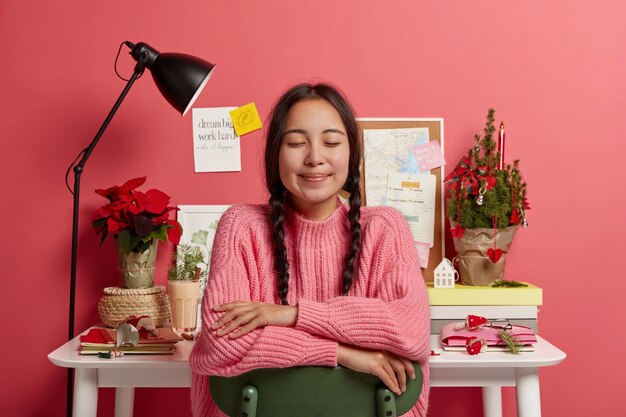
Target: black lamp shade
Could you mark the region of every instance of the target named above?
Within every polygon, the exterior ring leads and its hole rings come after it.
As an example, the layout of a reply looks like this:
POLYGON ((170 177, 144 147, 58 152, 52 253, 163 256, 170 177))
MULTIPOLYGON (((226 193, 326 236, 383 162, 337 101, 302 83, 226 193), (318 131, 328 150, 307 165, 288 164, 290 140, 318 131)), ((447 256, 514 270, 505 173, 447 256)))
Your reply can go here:
POLYGON ((215 65, 193 56, 179 53, 160 53, 149 67, 151 73, 155 83, 163 96, 172 106, 184 116, 192 106, 206 84, 213 72, 215 65))

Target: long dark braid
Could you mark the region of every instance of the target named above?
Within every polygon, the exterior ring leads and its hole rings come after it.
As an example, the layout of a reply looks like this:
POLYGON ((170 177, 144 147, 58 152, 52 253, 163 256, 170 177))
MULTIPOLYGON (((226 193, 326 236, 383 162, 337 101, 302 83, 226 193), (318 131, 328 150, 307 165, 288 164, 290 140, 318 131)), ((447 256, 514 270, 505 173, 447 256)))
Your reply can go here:
POLYGON ((278 294, 283 305, 289 305, 286 299, 288 291, 289 271, 289 266, 285 244, 285 235, 283 226, 284 220, 284 198, 282 194, 278 195, 272 194, 269 201, 270 209, 270 215, 271 233, 274 257, 274 268, 277 274, 278 290, 278 294))
POLYGON ((359 185, 359 176, 352 179, 350 195, 349 202, 350 209, 348 214, 350 225, 351 239, 345 259, 345 266, 342 285, 342 295, 347 295, 352 285, 357 258, 361 247, 361 233, 360 218, 361 196, 359 185))
POLYGON ((360 210, 361 204, 361 196, 359 186, 360 173, 359 168, 361 157, 361 143, 359 129, 352 109, 343 95, 334 87, 327 84, 299 84, 286 91, 277 101, 270 116, 268 127, 265 154, 265 164, 266 184, 269 192, 270 220, 274 259, 274 268, 277 274, 278 292, 282 304, 287 305, 287 301, 289 274, 289 266, 285 242, 284 223, 285 211, 284 207, 286 190, 280 178, 278 161, 284 133, 284 128, 290 108, 299 101, 310 99, 323 99, 330 103, 338 112, 346 129, 350 148, 350 156, 348 177, 344 186, 344 190, 350 193, 349 204, 350 204, 349 215, 351 238, 345 260, 342 288, 342 294, 347 295, 353 282, 361 244, 360 210))

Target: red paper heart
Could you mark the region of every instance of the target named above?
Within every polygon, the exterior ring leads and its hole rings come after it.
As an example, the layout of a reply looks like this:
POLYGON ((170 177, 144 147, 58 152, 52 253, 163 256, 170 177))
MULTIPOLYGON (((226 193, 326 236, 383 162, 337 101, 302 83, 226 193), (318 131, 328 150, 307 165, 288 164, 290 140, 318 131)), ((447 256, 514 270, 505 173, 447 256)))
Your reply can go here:
POLYGON ((489 248, 487 252, 487 254, 489 258, 493 263, 497 263, 503 255, 503 251, 499 248, 494 250, 493 248, 489 248))

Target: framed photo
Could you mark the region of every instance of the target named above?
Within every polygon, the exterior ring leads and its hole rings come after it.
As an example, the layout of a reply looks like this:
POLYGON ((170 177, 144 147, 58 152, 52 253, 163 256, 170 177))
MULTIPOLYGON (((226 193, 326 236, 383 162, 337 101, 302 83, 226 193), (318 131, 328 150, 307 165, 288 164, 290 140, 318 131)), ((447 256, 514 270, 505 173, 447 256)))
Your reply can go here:
MULTIPOLYGON (((180 243, 199 247, 203 255, 204 261, 206 268, 201 277, 200 286, 200 302, 206 285, 209 272, 211 254, 213 242, 218 224, 222 214, 231 206, 227 205, 178 205, 177 219, 182 226, 183 232, 180 243)), ((200 308, 198 311, 198 328, 202 327, 201 326, 200 308)))

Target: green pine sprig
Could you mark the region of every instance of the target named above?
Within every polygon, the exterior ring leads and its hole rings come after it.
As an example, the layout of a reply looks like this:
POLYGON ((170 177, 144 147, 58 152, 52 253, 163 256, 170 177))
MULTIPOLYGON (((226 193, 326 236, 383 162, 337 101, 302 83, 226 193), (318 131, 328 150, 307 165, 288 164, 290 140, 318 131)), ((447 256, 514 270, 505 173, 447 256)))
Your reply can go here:
MULTIPOLYGON (((193 280, 196 272, 196 268, 198 264, 205 264, 204 257, 199 247, 188 244, 179 244, 176 249, 172 254, 172 258, 170 267, 168 271, 168 280, 193 280)), ((201 274, 201 278, 206 272, 206 268, 201 274)))
POLYGON ((501 279, 499 279, 490 284, 493 287, 526 287, 529 285, 528 284, 510 280, 512 281, 501 279))
POLYGON ((509 351, 513 354, 519 354, 520 350, 519 349, 522 345, 518 340, 516 336, 504 329, 500 329, 498 332, 500 338, 506 345, 509 351))

